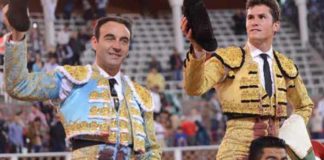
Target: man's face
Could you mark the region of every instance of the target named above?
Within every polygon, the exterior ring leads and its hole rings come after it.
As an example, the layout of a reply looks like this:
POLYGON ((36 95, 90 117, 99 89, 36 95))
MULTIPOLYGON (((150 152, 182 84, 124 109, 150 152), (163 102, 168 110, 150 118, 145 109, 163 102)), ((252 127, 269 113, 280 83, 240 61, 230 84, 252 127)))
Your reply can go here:
POLYGON ((275 32, 279 31, 280 26, 279 22, 273 22, 273 18, 270 11, 270 8, 265 5, 257 5, 252 7, 251 7, 247 10, 246 27, 249 40, 253 42, 253 41, 262 42, 269 40, 272 40, 275 32))
POLYGON ((263 154, 260 160, 288 160, 288 158, 286 150, 282 148, 264 148, 263 150, 263 154))
POLYGON ((120 69, 121 64, 128 54, 130 41, 130 32, 125 25, 115 22, 111 21, 102 25, 100 29, 100 35, 98 40, 94 36, 92 39, 92 45, 96 52, 96 62, 101 68, 106 69, 120 69))

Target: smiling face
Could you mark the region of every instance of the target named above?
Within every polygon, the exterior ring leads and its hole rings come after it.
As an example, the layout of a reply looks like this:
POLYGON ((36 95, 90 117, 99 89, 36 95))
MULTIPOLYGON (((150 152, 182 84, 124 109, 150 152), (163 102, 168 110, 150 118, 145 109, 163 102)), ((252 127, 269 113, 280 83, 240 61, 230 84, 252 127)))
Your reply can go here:
POLYGON ((99 36, 97 39, 94 35, 92 38, 92 45, 94 49, 96 52, 96 64, 101 68, 106 71, 109 75, 113 76, 118 73, 119 70, 124 59, 127 57, 129 49, 130 39, 130 32, 125 25, 117 22, 112 21, 108 21, 100 27, 99 32, 99 36))
POLYGON ((274 36, 275 32, 279 32, 280 25, 279 21, 274 22, 271 12, 269 7, 261 4, 262 5, 256 5, 252 7, 250 7, 247 11, 246 28, 249 41, 251 44, 262 43, 266 42, 272 44, 272 40, 274 36))

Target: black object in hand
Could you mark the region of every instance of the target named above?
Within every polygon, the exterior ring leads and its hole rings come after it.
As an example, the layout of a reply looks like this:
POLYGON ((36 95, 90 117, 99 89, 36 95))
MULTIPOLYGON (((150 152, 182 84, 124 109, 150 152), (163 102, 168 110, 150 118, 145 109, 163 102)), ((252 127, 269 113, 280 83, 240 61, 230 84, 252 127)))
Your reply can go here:
POLYGON ((192 35, 199 45, 201 45, 204 50, 212 52, 215 51, 217 47, 217 41, 215 37, 214 36, 213 31, 209 17, 205 6, 202 0, 184 0, 183 9, 183 13, 186 18, 187 18, 188 22, 188 29, 192 29, 192 35))
POLYGON ((30 20, 28 14, 28 4, 29 0, 10 0, 9 2, 9 6, 8 11, 6 15, 8 19, 9 24, 17 31, 24 32, 28 31, 30 26, 30 20))

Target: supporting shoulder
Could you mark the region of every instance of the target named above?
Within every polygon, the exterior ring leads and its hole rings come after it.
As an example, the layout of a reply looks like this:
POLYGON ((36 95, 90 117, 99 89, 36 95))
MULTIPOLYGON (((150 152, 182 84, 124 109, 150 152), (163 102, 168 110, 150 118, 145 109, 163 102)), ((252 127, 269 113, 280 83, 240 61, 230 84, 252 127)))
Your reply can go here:
POLYGON ((140 105, 143 110, 147 112, 153 111, 154 108, 153 103, 152 95, 150 91, 141 85, 135 82, 130 80, 126 75, 125 78, 125 79, 130 87, 134 96, 140 105))
POLYGON ((278 52, 274 52, 274 56, 277 63, 279 67, 279 68, 284 76, 289 78, 292 79, 296 78, 298 75, 299 74, 297 66, 294 64, 293 60, 290 59, 284 55, 278 52))
POLYGON ((61 66, 57 67, 57 70, 63 74, 69 80, 73 83, 78 85, 83 84, 89 81, 90 78, 92 74, 92 70, 90 65, 82 66, 76 66, 64 65, 66 66, 61 66))
POLYGON ((212 55, 214 56, 218 59, 227 67, 231 69, 237 69, 241 68, 244 62, 245 57, 245 53, 244 49, 243 49, 239 47, 231 46, 233 47, 221 48, 220 48, 216 50, 216 54, 212 55))

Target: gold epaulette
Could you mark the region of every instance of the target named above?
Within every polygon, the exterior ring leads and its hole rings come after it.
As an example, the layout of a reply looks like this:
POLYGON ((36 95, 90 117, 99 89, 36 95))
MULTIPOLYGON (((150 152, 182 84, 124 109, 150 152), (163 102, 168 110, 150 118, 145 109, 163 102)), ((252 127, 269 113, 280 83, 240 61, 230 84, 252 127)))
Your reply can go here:
POLYGON ((141 85, 135 82, 130 80, 129 78, 125 76, 125 79, 131 88, 132 92, 136 99, 137 99, 138 103, 140 103, 141 107, 144 111, 153 111, 154 107, 153 106, 153 101, 152 96, 150 91, 141 85))
POLYGON ((68 80, 75 84, 82 84, 86 83, 90 79, 92 72, 91 66, 90 65, 82 66, 76 66, 64 65, 66 66, 61 66, 57 68, 58 70, 59 71, 66 76, 68 80))
POLYGON ((297 66, 294 64, 293 60, 290 59, 284 55, 278 52, 275 52, 274 56, 279 68, 284 76, 289 78, 292 79, 296 78, 298 75, 299 74, 297 66))
POLYGON ((231 69, 237 69, 241 68, 244 62, 245 55, 245 51, 242 48, 238 47, 229 47, 225 48, 220 48, 216 50, 216 54, 213 55, 218 59, 227 67, 231 69))

